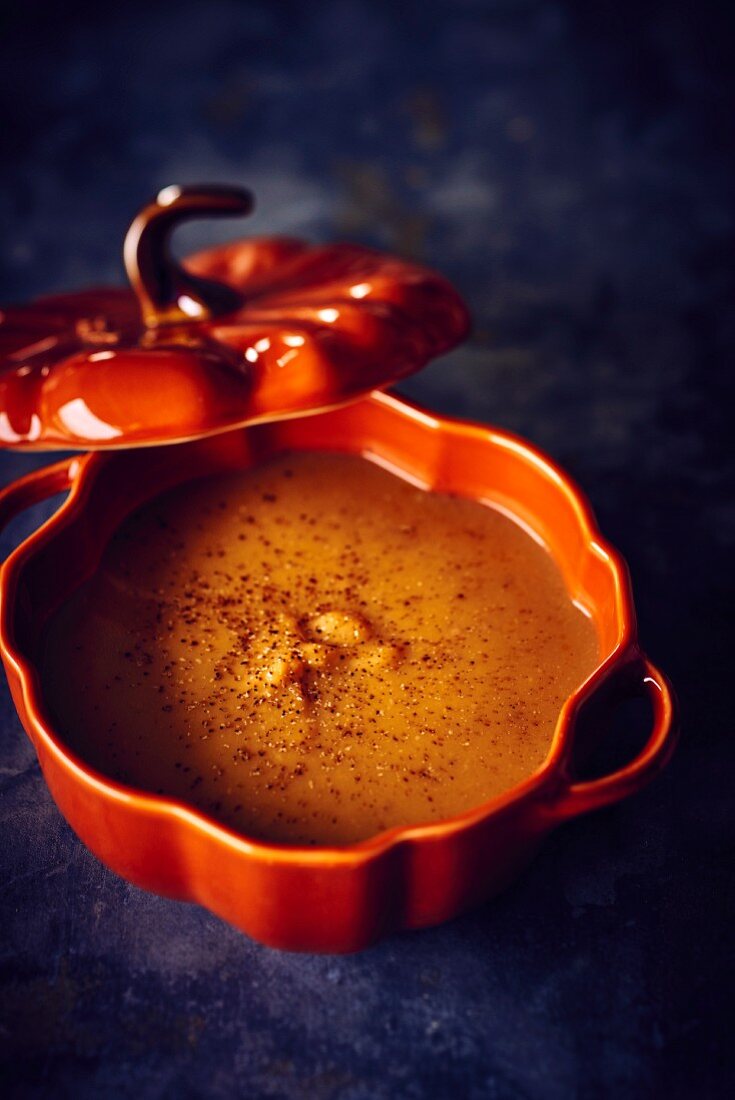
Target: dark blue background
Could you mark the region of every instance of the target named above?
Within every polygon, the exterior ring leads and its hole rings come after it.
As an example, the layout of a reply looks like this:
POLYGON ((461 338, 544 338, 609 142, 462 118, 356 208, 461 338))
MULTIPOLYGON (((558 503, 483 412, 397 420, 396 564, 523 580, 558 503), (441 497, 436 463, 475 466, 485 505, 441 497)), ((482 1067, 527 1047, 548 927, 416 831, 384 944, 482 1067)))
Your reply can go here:
MULTIPOLYGON (((256 189, 260 209, 246 230, 352 238, 418 257, 449 274, 473 307, 473 340, 404 387, 427 405, 514 428, 551 452, 587 488, 605 532, 632 564, 643 642, 679 688, 684 724, 682 745, 669 771, 644 794, 559 831, 521 882, 485 909, 436 930, 399 936, 356 958, 297 957, 262 949, 202 910, 146 895, 107 872, 76 840, 55 810, 6 692, 0 701, 0 1047, 5 1085, 16 1096, 412 1098, 720 1097, 732 1086, 733 890, 732 571, 735 524, 728 434, 735 321, 733 311, 732 4, 705 2, 374 2, 83 4, 72 2, 53 10, 30 4, 5 9, 0 47, 5 165, 0 196, 3 301, 121 277, 120 246, 129 217, 158 187, 171 182, 236 180, 256 189)), ((243 227, 216 223, 182 232, 183 249, 239 233, 243 227)), ((0 456, 0 480, 7 481, 43 460, 9 453, 0 456)), ((40 521, 38 508, 14 525, 1 550, 40 521)))

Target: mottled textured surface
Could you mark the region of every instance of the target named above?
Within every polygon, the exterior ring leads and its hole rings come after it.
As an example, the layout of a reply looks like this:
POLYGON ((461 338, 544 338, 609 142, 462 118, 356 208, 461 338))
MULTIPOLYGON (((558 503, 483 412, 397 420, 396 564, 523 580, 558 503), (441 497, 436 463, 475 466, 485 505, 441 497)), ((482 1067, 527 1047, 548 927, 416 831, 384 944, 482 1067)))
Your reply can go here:
MULTIPOLYGON (((106 872, 76 840, 53 806, 5 689, 0 702, 0 1078, 16 1096, 400 1098, 457 1096, 507 1098, 726 1096, 732 1075, 733 753, 728 684, 735 516, 727 434, 734 335, 731 15, 729 4, 499 2, 395 4, 345 0, 309 4, 183 2, 174 5, 67 6, 63 24, 44 28, 32 3, 5 16, 0 59, 5 137, 12 149, 0 191, 3 250, 0 295, 5 300, 121 277, 118 247, 131 212, 159 186, 173 181, 232 180, 254 186, 261 203, 251 231, 303 232, 315 238, 350 237, 424 259, 448 273, 471 303, 476 324, 473 340, 404 388, 439 410, 497 422, 532 438, 568 467, 589 492, 605 533, 624 551, 633 570, 643 642, 678 686, 685 725, 680 751, 661 781, 629 803, 565 827, 516 886, 485 909, 436 930, 397 937, 360 956, 336 959, 288 956, 254 945, 201 909, 148 896, 106 872)), ((183 248, 223 238, 239 228, 216 224, 184 231, 183 248)), ((0 477, 9 481, 41 460, 4 454, 0 477)), ((2 553, 42 517, 36 508, 3 536, 2 553)))

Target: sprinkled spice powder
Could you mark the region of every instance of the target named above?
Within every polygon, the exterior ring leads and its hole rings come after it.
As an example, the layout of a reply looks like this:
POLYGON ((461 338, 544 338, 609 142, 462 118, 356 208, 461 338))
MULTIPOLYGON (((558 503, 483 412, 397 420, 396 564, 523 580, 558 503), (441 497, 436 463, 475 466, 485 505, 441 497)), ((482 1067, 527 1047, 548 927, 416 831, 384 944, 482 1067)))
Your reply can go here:
POLYGON ((489 506, 416 488, 360 457, 299 452, 243 472, 195 481, 157 498, 130 516, 112 537, 97 571, 58 612, 48 628, 43 667, 44 692, 64 738, 88 763, 119 781, 183 800, 250 836, 281 842, 347 844, 394 826, 438 820, 480 804, 532 774, 548 753, 561 704, 598 663, 594 626, 571 602, 553 560, 524 530, 489 506))

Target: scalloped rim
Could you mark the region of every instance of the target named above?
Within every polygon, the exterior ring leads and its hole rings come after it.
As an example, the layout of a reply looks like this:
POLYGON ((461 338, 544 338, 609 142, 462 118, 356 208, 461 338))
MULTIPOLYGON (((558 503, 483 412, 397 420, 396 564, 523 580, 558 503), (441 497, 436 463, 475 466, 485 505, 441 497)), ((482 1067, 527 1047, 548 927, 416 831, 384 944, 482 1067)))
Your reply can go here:
POLYGON ((35 553, 49 543, 81 513, 97 474, 110 458, 99 452, 71 459, 69 495, 57 511, 8 557, 0 569, 0 643, 4 659, 16 670, 32 732, 68 772, 106 798, 132 804, 147 813, 178 821, 258 862, 311 866, 361 866, 403 843, 415 844, 461 831, 525 801, 545 787, 555 790, 566 781, 559 772, 568 749, 576 712, 612 671, 637 653, 636 621, 629 575, 624 559, 602 536, 587 498, 571 478, 543 452, 514 435, 480 423, 436 416, 403 399, 376 390, 360 403, 386 408, 434 430, 440 429, 452 435, 478 435, 491 443, 520 453, 553 478, 572 506, 586 544, 610 569, 615 589, 617 626, 617 644, 563 704, 546 759, 526 780, 481 805, 439 822, 409 826, 395 826, 356 844, 340 847, 275 844, 249 838, 178 800, 155 795, 111 780, 87 765, 63 744, 46 712, 37 669, 16 644, 13 623, 16 591, 24 568, 35 553))

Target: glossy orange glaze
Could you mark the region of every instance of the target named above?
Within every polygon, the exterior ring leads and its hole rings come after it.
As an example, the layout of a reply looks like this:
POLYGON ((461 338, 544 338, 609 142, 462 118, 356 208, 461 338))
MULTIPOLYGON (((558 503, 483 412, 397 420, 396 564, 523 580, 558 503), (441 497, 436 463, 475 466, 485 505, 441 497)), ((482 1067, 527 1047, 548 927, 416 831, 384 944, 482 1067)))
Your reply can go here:
POLYGON ((166 189, 133 223, 124 248, 133 290, 102 289, 46 298, 28 306, 7 308, 0 316, 0 444, 7 446, 113 448, 179 441, 237 426, 338 405, 414 372, 462 339, 468 328, 467 309, 444 278, 415 264, 356 245, 311 246, 299 240, 266 238, 241 241, 196 254, 181 268, 168 252, 167 235, 184 216, 245 212, 250 204, 246 195, 226 189, 166 189))
POLYGON ((532 774, 547 755, 562 704, 600 659, 593 624, 571 601, 551 556, 525 530, 497 510, 456 496, 427 492, 356 456, 296 452, 224 477, 204 478, 159 496, 129 517, 111 539, 96 573, 59 611, 50 627, 43 663, 44 695, 66 740, 86 763, 129 785, 182 799, 249 837, 308 844, 349 844, 396 826, 442 820, 481 804, 532 774))
POLYGON ((600 535, 586 502, 567 475, 534 448, 503 432, 431 416, 385 395, 375 395, 350 407, 306 418, 248 429, 179 447, 86 456, 36 473, 0 493, 0 524, 36 499, 73 486, 67 505, 8 559, 0 573, 0 647, 16 706, 36 749, 48 785, 66 819, 95 853, 125 878, 159 893, 196 900, 258 939, 275 946, 309 951, 353 951, 393 930, 436 924, 497 892, 523 869, 549 831, 568 818, 613 803, 643 788, 666 763, 676 743, 676 708, 670 686, 638 648, 634 611, 624 562, 600 535), (152 496, 199 476, 238 471, 288 449, 368 454, 426 487, 486 500, 525 523, 547 544, 571 592, 590 610, 601 643, 600 662, 590 678, 564 702, 547 759, 534 774, 510 790, 458 816, 429 825, 392 829, 364 842, 344 847, 292 847, 248 839, 174 800, 113 782, 75 755, 55 728, 40 686, 41 643, 49 616, 96 568, 111 535, 124 517, 152 496), (613 707, 631 695, 645 695, 652 704, 651 733, 637 756, 614 773, 586 782, 575 781, 573 761, 580 738, 604 729, 613 707))

